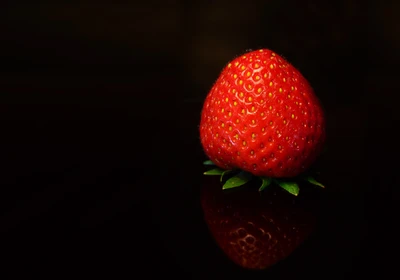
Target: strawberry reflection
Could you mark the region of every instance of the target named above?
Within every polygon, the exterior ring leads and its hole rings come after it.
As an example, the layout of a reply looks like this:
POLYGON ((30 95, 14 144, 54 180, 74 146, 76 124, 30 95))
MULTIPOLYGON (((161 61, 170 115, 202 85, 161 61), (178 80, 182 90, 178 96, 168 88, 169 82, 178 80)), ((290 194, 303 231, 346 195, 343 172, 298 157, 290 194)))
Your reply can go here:
POLYGON ((205 176, 202 188, 201 201, 205 220, 213 237, 219 246, 230 259, 239 266, 249 269, 265 269, 288 257, 312 232, 315 227, 316 218, 313 211, 316 205, 318 195, 314 189, 305 187, 301 189, 299 196, 295 197, 279 187, 272 185, 262 192, 258 192, 258 186, 250 184, 232 190, 223 190, 218 178, 205 176))

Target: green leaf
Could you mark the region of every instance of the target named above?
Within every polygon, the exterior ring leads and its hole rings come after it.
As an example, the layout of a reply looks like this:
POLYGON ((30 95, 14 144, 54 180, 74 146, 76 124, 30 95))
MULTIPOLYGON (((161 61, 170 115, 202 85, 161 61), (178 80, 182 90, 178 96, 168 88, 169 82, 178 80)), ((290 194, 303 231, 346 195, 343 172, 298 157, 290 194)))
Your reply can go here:
POLYGON ((232 170, 226 170, 221 174, 220 181, 221 182, 222 182, 225 175, 226 175, 232 172, 232 170))
POLYGON ((203 173, 205 175, 222 175, 225 171, 225 170, 218 168, 214 168, 216 169, 209 170, 203 173))
POLYGON ((297 196, 299 193, 299 187, 297 183, 291 182, 283 182, 277 181, 278 185, 291 194, 297 196))
POLYGON ((305 180, 314 185, 318 186, 322 188, 325 188, 325 186, 315 180, 313 177, 309 176, 305 178, 305 180))
POLYGON ((267 177, 260 177, 261 181, 262 179, 262 184, 260 188, 259 187, 259 191, 262 191, 271 184, 272 180, 271 178, 267 177))
POLYGON ((227 180, 223 186, 223 189, 229 189, 241 186, 247 183, 251 178, 252 177, 250 173, 244 172, 242 170, 242 172, 227 180))
POLYGON ((207 160, 203 162, 203 165, 215 165, 211 160, 207 160))

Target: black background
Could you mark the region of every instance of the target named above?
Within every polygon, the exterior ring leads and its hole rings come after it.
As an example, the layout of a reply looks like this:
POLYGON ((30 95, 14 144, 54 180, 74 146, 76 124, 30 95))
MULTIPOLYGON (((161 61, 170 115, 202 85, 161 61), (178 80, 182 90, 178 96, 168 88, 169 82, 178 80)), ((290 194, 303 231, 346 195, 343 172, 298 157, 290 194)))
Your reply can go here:
POLYGON ((69 275, 93 278, 103 276, 115 279, 161 275, 188 279, 239 278, 283 278, 289 274, 324 277, 378 273, 383 279, 396 269, 398 245, 398 181, 396 172, 398 168, 398 72, 400 37, 399 4, 382 1, 281 1, 85 1, 3 1, 0 10, 0 163, 0 220, 2 265, 14 274, 26 273, 30 276, 49 276, 54 279, 69 275), (198 125, 202 101, 223 67, 229 60, 247 50, 261 48, 273 49, 291 61, 309 80, 325 107, 328 124, 327 150, 319 163, 327 189, 320 215, 320 226, 314 238, 285 262, 266 272, 247 272, 231 264, 214 244, 203 220, 199 200, 204 156, 198 138, 198 125))

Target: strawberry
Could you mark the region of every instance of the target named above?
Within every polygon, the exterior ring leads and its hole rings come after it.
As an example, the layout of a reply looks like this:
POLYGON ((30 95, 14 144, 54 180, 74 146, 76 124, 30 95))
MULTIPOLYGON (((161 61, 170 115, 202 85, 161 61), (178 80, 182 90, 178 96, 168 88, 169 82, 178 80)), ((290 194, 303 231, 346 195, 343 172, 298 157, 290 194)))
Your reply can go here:
POLYGON ((213 164, 224 170, 241 170, 256 176, 272 178, 290 178, 301 174, 309 168, 319 155, 325 140, 325 122, 323 110, 320 103, 308 82, 299 71, 282 57, 267 48, 246 53, 232 60, 224 69, 206 97, 201 114, 200 129, 200 139, 205 153, 213 164))
POLYGON ((305 241, 313 231, 316 225, 315 206, 314 202, 319 200, 310 193, 296 197, 285 195, 284 191, 279 188, 273 189, 271 188, 260 194, 251 190, 251 187, 242 189, 233 189, 227 192, 217 187, 218 181, 207 179, 202 187, 201 201, 204 217, 209 229, 217 244, 232 261, 243 268, 256 270, 268 268, 285 259, 305 241))

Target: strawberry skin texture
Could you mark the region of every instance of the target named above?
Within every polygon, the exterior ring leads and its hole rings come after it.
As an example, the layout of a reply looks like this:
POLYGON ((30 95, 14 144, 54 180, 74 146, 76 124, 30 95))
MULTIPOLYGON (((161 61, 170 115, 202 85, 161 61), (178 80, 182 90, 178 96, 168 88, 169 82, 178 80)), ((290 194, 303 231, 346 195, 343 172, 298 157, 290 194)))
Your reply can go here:
POLYGON ((218 187, 219 183, 215 178, 208 177, 202 187, 201 201, 204 217, 210 231, 216 242, 228 258, 241 267, 254 270, 265 269, 285 259, 295 251, 310 235, 314 231, 316 224, 316 218, 315 213, 317 208, 315 196, 303 196, 295 198, 286 194, 281 188, 271 188, 261 195, 250 188, 243 188, 227 192, 218 187))
POLYGON ((240 169, 251 173, 257 176, 265 176, 278 178, 296 176, 308 169, 320 153, 325 140, 325 122, 323 109, 312 88, 302 74, 283 58, 269 49, 261 49, 249 52, 236 58, 225 67, 206 98, 202 109, 200 125, 200 137, 203 148, 210 160, 222 169, 240 169))

